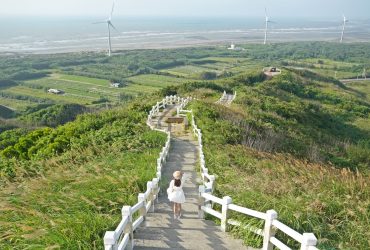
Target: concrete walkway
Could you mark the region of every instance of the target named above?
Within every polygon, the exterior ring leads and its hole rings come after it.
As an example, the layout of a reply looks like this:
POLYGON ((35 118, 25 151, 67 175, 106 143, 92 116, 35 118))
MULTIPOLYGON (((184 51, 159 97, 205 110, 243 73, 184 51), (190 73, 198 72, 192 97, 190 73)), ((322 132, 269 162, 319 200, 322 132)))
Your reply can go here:
MULTIPOLYGON (((220 228, 211 221, 198 219, 198 183, 200 180, 195 168, 196 168, 198 160, 198 146, 191 134, 179 130, 181 126, 173 128, 177 130, 172 136, 171 147, 168 160, 163 169, 163 176, 161 186, 161 195, 158 202, 155 206, 155 213, 150 213, 147 215, 146 226, 138 229, 135 234, 135 249, 236 249, 249 249, 243 246, 241 240, 234 239, 226 233, 221 232, 220 228), (185 183, 184 184, 184 190, 187 202, 183 206, 181 219, 174 219, 171 205, 167 198, 166 190, 172 177, 172 173, 178 169, 184 172, 185 183)), ((177 109, 173 106, 164 110, 159 120, 152 122, 160 127, 168 127, 163 122, 166 117, 171 115, 177 109)))

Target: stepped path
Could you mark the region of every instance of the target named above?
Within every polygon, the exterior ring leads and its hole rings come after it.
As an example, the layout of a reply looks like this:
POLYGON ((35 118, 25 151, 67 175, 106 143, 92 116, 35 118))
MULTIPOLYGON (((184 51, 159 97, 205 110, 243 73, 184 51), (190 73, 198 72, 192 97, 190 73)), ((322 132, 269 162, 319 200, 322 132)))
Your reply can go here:
MULTIPOLYGON (((162 169, 163 175, 161 186, 161 194, 158 201, 155 205, 155 213, 147 213, 146 222, 146 226, 138 228, 135 234, 135 245, 134 249, 249 249, 242 245, 242 241, 233 238, 219 229, 221 228, 211 221, 202 220, 198 218, 198 184, 200 181, 196 168, 198 161, 198 146, 192 135, 184 130, 183 125, 172 125, 171 130, 172 134, 171 147, 167 161, 162 169), (181 219, 174 219, 171 204, 168 200, 166 192, 169 182, 172 178, 172 173, 177 170, 184 171, 184 190, 187 202, 183 206, 181 219)), ((168 125, 163 121, 168 117, 172 115, 176 110, 176 106, 169 106, 161 112, 158 119, 151 122, 159 128, 168 128, 168 125)))
POLYGON ((215 103, 218 103, 224 105, 230 105, 232 103, 236 96, 236 92, 233 94, 228 94, 225 92, 224 92, 220 99, 215 103))

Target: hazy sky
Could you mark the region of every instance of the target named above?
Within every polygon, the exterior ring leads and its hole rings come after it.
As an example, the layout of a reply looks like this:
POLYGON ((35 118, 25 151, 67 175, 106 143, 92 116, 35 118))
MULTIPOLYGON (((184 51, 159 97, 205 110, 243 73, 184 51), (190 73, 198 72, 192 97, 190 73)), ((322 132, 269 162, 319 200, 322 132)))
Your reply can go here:
MULTIPOLYGON (((370 18, 370 0, 116 0, 115 16, 202 16, 253 17, 264 15, 264 6, 267 6, 270 17, 313 17, 323 19, 329 19, 337 17, 345 13, 348 18, 357 19, 370 18)), ((0 16, 107 16, 110 11, 113 0, 0 0, 0 16)))

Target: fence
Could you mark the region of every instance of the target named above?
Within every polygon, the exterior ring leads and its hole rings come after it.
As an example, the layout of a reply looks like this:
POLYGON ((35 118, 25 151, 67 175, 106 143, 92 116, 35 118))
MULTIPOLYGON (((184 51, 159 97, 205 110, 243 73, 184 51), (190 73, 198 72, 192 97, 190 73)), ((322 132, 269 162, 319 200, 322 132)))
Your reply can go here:
POLYGON ((134 231, 145 222, 146 214, 151 211, 154 212, 154 205, 155 201, 158 197, 160 189, 158 184, 161 179, 162 167, 166 161, 170 147, 171 140, 171 136, 169 132, 155 127, 152 123, 152 119, 157 116, 161 109, 170 104, 178 103, 177 114, 184 113, 191 113, 191 119, 192 131, 198 140, 199 147, 200 173, 203 184, 199 188, 199 218, 204 218, 204 212, 221 219, 221 230, 227 232, 227 225, 241 227, 263 237, 263 250, 272 250, 274 246, 280 249, 286 250, 291 249, 278 239, 275 236, 276 231, 279 230, 301 244, 301 250, 316 250, 317 238, 311 233, 299 233, 277 220, 277 212, 273 210, 269 210, 265 213, 246 208, 232 203, 232 198, 227 196, 222 198, 212 195, 214 188, 216 179, 214 175, 210 175, 208 168, 206 168, 205 157, 203 151, 202 135, 201 131, 196 125, 193 112, 188 110, 182 110, 191 99, 174 96, 168 96, 156 104, 149 113, 147 123, 151 129, 167 133, 167 140, 157 160, 157 170, 156 177, 147 183, 147 192, 138 194, 138 202, 133 206, 123 206, 122 211, 122 219, 117 228, 113 231, 106 231, 104 238, 104 245, 106 250, 121 250, 127 247, 133 249, 134 245, 134 231), (228 218, 229 211, 234 211, 244 215, 259 219, 264 220, 264 229, 255 228, 251 226, 244 226, 241 222, 228 218), (212 202, 221 205, 221 211, 214 210, 212 202))
POLYGON ((221 97, 216 103, 221 104, 227 104, 227 105, 232 103, 235 100, 236 96, 236 90, 233 95, 229 95, 225 92, 227 91, 224 91, 222 96, 221 97), (229 98, 232 96, 232 99, 229 98))
POLYGON ((106 231, 104 238, 104 244, 105 250, 121 250, 127 248, 133 249, 134 245, 134 236, 133 232, 141 225, 145 222, 145 219, 148 212, 154 212, 154 205, 160 190, 159 183, 161 179, 163 165, 166 161, 170 147, 171 139, 170 132, 155 127, 152 123, 152 119, 157 116, 161 109, 170 104, 178 103, 179 107, 178 111, 186 106, 191 99, 189 98, 182 98, 175 96, 168 96, 160 102, 157 102, 149 113, 147 121, 147 125, 153 130, 160 131, 167 134, 167 140, 157 160, 157 168, 156 177, 147 182, 147 189, 145 193, 138 194, 138 202, 133 206, 123 206, 121 211, 122 213, 122 220, 114 231, 106 231))
POLYGON ((199 186, 199 218, 204 219, 204 213, 209 214, 221 220, 221 230, 225 232, 227 231, 227 225, 230 225, 243 228, 263 237, 263 250, 271 250, 275 247, 285 250, 292 249, 275 237, 276 230, 279 230, 301 244, 300 250, 319 250, 316 248, 317 240, 313 233, 305 233, 301 234, 277 220, 278 215, 276 211, 272 210, 269 210, 265 213, 246 208, 232 203, 232 198, 228 196, 221 198, 212 195, 216 179, 214 175, 210 175, 208 168, 206 168, 205 157, 203 152, 202 135, 201 131, 197 126, 195 122, 194 116, 192 111, 182 110, 179 112, 191 113, 191 120, 192 130, 195 136, 197 137, 199 145, 200 173, 204 185, 199 186), (228 218, 229 211, 234 211, 244 215, 259 219, 264 220, 264 229, 254 228, 256 227, 242 225, 242 223, 228 218), (213 207, 213 203, 219 204, 221 207, 221 211, 216 211, 213 207))

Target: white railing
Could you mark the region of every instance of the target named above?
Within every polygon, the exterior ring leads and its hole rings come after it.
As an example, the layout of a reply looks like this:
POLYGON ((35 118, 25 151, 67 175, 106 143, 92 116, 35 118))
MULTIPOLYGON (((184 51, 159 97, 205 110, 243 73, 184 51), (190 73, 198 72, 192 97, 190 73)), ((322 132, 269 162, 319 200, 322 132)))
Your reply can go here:
POLYGON ((224 91, 221 97, 216 103, 219 104, 224 104, 229 105, 235 100, 236 96, 236 90, 232 96, 232 99, 229 99, 231 95, 229 95, 225 92, 227 91, 224 91))
POLYGON ((216 103, 223 103, 227 98, 227 96, 226 91, 224 91, 221 97, 216 103))
POLYGON ((171 135, 169 131, 160 129, 159 127, 156 128, 152 123, 153 117, 157 117, 159 121, 159 114, 160 110, 168 105, 177 103, 180 109, 185 107, 192 98, 182 98, 175 96, 167 96, 160 102, 154 105, 148 116, 147 125, 153 130, 160 131, 167 134, 167 140, 164 147, 163 147, 157 162, 156 178, 154 178, 150 181, 147 182, 147 188, 145 193, 138 194, 138 202, 133 206, 122 206, 122 220, 114 231, 106 231, 104 238, 104 244, 105 250, 121 250, 127 248, 133 249, 134 245, 134 236, 133 232, 145 221, 148 212, 154 212, 154 206, 155 202, 158 197, 160 189, 159 185, 162 175, 162 169, 163 165, 166 161, 169 152, 171 140, 171 135))
POLYGON ((229 102, 232 103, 235 99, 237 94, 235 90, 232 100, 229 102))
POLYGON ((144 222, 148 212, 154 212, 154 204, 159 194, 159 181, 161 180, 162 166, 166 161, 170 147, 171 136, 169 131, 154 127, 152 123, 153 117, 158 117, 160 110, 170 104, 178 103, 177 114, 184 113, 191 113, 191 119, 192 131, 198 140, 199 146, 200 174, 204 185, 199 186, 199 218, 204 218, 204 212, 221 219, 221 230, 227 232, 227 225, 241 227, 263 237, 263 250, 272 250, 274 246, 280 249, 290 249, 288 246, 275 237, 276 230, 279 230, 301 244, 300 250, 316 250, 317 238, 311 233, 305 233, 301 234, 277 220, 277 212, 273 210, 269 210, 265 213, 242 207, 232 203, 232 199, 228 196, 221 198, 212 195, 216 178, 214 175, 210 175, 205 162, 205 157, 203 151, 202 135, 201 131, 196 125, 193 112, 188 110, 182 110, 192 98, 182 98, 175 96, 168 96, 153 107, 148 116, 147 125, 153 130, 161 131, 167 133, 167 141, 160 154, 160 156, 157 160, 157 172, 156 177, 151 181, 147 182, 147 191, 138 195, 138 202, 133 206, 123 206, 122 211, 122 219, 117 228, 113 231, 106 231, 104 238, 104 245, 106 250, 124 249, 128 247, 133 250, 134 244, 134 236, 133 232, 144 222), (260 229, 252 226, 244 225, 239 221, 228 218, 229 211, 239 212, 238 213, 265 221, 264 229, 260 229), (212 207, 214 203, 221 205, 221 212, 217 211, 212 207))
POLYGON ((263 250, 272 250, 274 246, 280 249, 292 249, 276 238, 275 235, 276 231, 279 230, 301 244, 300 250, 318 250, 316 247, 317 239, 313 233, 305 233, 301 234, 277 220, 277 212, 273 210, 269 210, 264 213, 236 205, 232 203, 232 198, 227 196, 222 198, 219 198, 213 195, 215 180, 215 176, 210 174, 205 162, 205 157, 203 151, 202 135, 201 130, 197 127, 192 110, 181 110, 181 112, 191 113, 191 120, 192 130, 195 136, 197 137, 199 145, 200 173, 203 181, 203 185, 199 186, 199 218, 204 219, 204 213, 209 214, 221 220, 221 230, 225 232, 227 231, 227 225, 230 225, 243 228, 263 237, 263 250), (264 220, 264 228, 262 229, 246 225, 236 220, 230 219, 228 215, 231 210, 247 216, 259 219, 264 220), (221 205, 221 212, 212 208, 214 203, 221 205))

